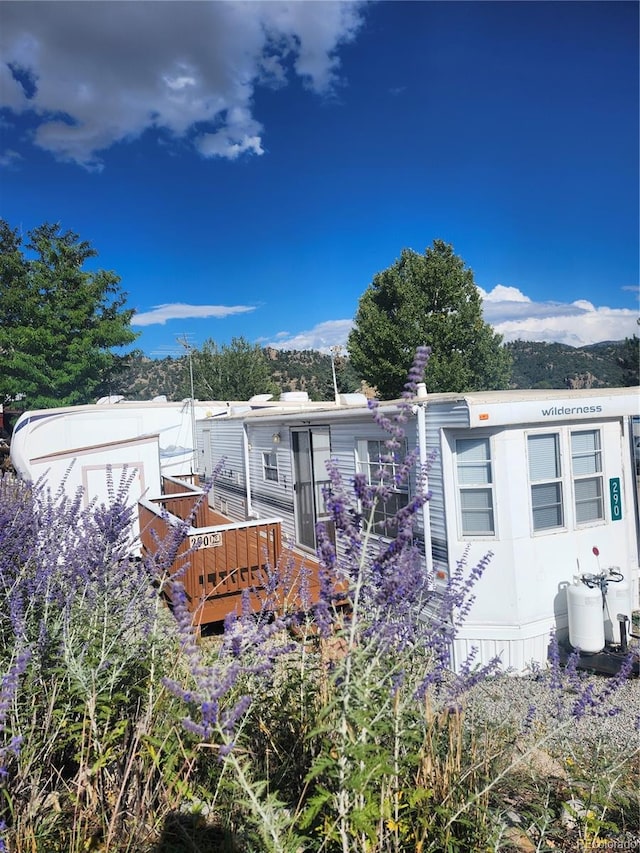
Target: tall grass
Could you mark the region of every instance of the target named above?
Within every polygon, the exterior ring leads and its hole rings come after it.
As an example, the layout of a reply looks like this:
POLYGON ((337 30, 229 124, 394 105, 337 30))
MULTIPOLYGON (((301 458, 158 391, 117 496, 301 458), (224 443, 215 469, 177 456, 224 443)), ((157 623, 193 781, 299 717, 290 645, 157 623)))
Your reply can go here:
POLYGON ((10 850, 81 851, 95 838, 108 848, 138 850, 144 838, 153 836, 170 808, 179 803, 193 763, 193 749, 179 722, 177 702, 164 686, 161 678, 181 665, 174 623, 159 598, 145 565, 128 557, 131 510, 126 504, 127 477, 113 491, 111 506, 81 508, 80 497, 70 500, 61 492, 52 496, 40 486, 30 488, 6 474, 0 481, 2 545, 0 564, 3 604, 0 626, 2 637, 2 722, 5 741, 2 753, 2 807, 10 850))

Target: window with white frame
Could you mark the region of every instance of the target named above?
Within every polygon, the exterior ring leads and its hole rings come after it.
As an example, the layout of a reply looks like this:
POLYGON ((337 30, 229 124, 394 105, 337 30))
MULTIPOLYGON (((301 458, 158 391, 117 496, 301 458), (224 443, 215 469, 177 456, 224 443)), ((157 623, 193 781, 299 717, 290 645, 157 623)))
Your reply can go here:
POLYGON ((486 437, 476 437, 455 440, 457 483, 458 487, 461 531, 463 536, 491 536, 495 534, 493 480, 490 439, 486 437))
POLYGON ((407 481, 398 485, 395 481, 401 462, 397 461, 406 455, 406 448, 400 455, 396 450, 396 459, 390 462, 388 458, 390 452, 386 445, 384 440, 375 440, 359 439, 357 443, 357 463, 359 472, 365 474, 368 485, 378 486, 382 483, 389 488, 387 499, 377 501, 374 511, 374 519, 375 529, 385 531, 389 521, 399 510, 407 505, 409 501, 409 490, 407 481))
POLYGON ((569 431, 529 435, 527 439, 533 525, 534 531, 550 530, 571 524, 578 526, 605 520, 603 461, 600 429, 579 429, 569 431), (573 495, 573 508, 567 509, 565 502, 572 488, 573 495), (563 451, 570 464, 563 465, 563 451))
POLYGON ((533 525, 533 531, 564 527, 563 485, 559 437, 558 433, 530 434, 527 439, 533 525))
POLYGON ((575 517, 577 525, 604 519, 603 479, 602 472, 602 454, 599 430, 583 430, 571 432, 571 453, 575 508, 575 517))
POLYGON ((272 451, 263 451, 263 474, 264 480, 278 482, 279 478, 277 460, 277 452, 272 450, 272 451))

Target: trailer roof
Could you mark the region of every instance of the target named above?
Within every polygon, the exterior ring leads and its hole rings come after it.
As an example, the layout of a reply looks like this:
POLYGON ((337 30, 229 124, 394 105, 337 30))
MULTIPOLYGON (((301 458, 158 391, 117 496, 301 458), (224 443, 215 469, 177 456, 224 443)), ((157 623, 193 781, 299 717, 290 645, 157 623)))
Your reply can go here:
MULTIPOLYGON (((608 416, 632 416, 640 414, 640 388, 636 386, 625 388, 579 389, 526 389, 456 393, 435 393, 412 399, 409 405, 440 406, 464 406, 469 410, 471 426, 501 423, 545 422, 553 418, 608 416), (474 423, 474 413, 483 423, 474 423)), ((234 405, 229 410, 228 418, 243 421, 310 419, 329 419, 333 414, 341 419, 350 415, 357 417, 369 412, 369 405, 362 400, 351 402, 297 402, 271 401, 257 405, 249 403, 234 405)), ((379 410, 391 414, 408 401, 397 399, 379 402, 379 410)), ((357 395, 342 395, 352 398, 357 395)))

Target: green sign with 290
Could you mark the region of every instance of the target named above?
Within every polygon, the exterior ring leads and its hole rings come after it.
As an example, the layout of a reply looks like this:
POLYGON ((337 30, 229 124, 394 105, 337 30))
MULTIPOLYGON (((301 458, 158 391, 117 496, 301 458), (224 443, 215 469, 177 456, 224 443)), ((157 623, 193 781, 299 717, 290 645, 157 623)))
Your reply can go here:
POLYGON ((620 477, 615 478, 610 478, 609 483, 611 517, 612 522, 613 521, 622 519, 622 505, 620 483, 620 477))

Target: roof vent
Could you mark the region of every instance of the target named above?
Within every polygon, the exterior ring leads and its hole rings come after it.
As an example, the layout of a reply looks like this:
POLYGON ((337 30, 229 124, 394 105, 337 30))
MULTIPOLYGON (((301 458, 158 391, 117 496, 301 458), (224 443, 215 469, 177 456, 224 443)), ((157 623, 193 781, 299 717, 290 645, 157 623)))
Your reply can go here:
POLYGON ((304 403, 309 402, 309 397, 307 391, 290 391, 284 392, 280 395, 280 402, 289 402, 304 403))
POLYGON ((126 398, 122 395, 111 395, 109 396, 105 396, 98 399, 96 405, 102 405, 115 404, 121 402, 126 398))
POLYGON ((339 395, 339 404, 345 406, 367 406, 367 398, 365 394, 358 392, 356 393, 345 393, 339 395))

